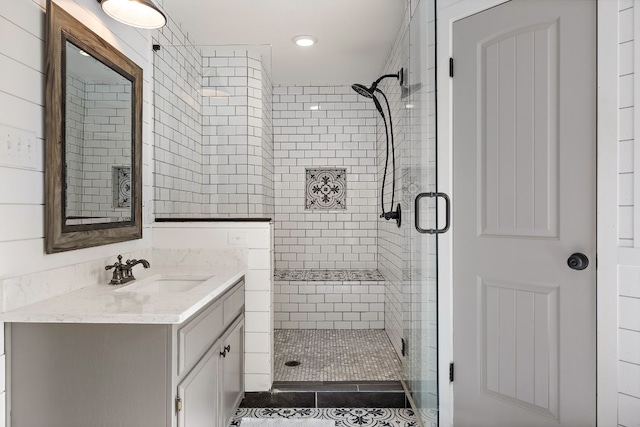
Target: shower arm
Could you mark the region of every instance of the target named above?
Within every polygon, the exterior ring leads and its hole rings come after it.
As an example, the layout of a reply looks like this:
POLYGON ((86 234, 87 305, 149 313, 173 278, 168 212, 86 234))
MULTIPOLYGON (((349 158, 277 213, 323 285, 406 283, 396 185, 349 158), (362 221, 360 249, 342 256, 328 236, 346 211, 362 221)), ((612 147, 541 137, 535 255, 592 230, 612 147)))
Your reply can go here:
POLYGON ((378 91, 377 87, 378 85, 383 79, 388 78, 395 78, 399 80, 399 84, 402 85, 403 83, 403 69, 401 68, 397 73, 393 74, 386 74, 378 78, 371 86, 370 90, 373 94, 374 91, 378 91))

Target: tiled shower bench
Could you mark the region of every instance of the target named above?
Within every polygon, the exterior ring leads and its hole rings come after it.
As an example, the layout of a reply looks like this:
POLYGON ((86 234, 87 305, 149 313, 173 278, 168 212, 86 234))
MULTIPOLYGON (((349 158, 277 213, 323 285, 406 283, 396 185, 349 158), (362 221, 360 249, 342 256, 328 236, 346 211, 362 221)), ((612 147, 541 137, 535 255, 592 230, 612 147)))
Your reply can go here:
POLYGON ((274 305, 276 329, 384 329, 384 277, 376 270, 276 270, 274 276, 274 305))

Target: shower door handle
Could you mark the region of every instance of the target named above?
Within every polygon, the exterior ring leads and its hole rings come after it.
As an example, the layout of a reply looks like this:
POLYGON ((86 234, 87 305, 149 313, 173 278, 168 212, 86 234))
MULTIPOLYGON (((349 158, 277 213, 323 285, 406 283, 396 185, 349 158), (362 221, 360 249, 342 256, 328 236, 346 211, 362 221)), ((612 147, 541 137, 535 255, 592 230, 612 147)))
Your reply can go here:
POLYGON ((418 232, 424 234, 442 234, 448 231, 450 226, 450 199, 447 194, 443 193, 433 192, 425 192, 417 195, 415 201, 414 205, 415 219, 415 227, 418 232), (420 210, 419 208, 420 200, 425 197, 433 198, 442 197, 445 201, 445 207, 446 217, 445 226, 441 229, 436 228, 432 229, 424 229, 420 227, 420 210))

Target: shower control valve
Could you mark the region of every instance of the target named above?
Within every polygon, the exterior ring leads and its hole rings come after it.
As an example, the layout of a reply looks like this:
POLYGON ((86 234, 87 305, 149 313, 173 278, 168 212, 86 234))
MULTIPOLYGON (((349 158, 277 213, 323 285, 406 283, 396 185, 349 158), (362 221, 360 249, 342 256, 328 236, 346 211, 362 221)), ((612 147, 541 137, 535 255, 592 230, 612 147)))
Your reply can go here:
POLYGON ((400 227, 401 225, 401 207, 398 203, 395 211, 385 212, 380 215, 380 218, 383 218, 388 221, 389 220, 396 220, 397 226, 400 227))

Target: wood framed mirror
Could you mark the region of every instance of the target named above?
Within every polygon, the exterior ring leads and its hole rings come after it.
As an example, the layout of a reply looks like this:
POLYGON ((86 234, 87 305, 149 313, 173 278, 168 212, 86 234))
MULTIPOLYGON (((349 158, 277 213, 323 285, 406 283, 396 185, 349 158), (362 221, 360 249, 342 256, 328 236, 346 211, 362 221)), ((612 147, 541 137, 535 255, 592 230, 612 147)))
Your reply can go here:
POLYGON ((45 93, 45 247, 47 253, 52 253, 108 244, 142 238, 142 69, 131 60, 50 0, 47 4, 46 70, 45 93))

